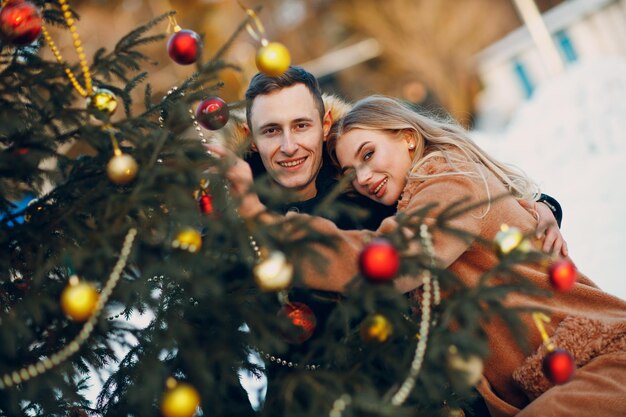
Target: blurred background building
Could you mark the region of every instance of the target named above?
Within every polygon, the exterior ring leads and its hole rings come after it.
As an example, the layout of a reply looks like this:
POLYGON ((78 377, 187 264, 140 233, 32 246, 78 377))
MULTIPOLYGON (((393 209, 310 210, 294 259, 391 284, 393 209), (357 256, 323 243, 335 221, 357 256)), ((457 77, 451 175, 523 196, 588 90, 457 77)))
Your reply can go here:
MULTIPOLYGON (((487 47, 476 55, 476 71, 483 87, 477 97, 474 113, 478 115, 477 128, 484 130, 498 130, 506 126, 515 110, 526 100, 531 97, 538 85, 546 81, 554 75, 549 72, 535 43, 527 27, 520 27, 487 47)), ((560 59, 566 67, 584 61, 613 56, 626 56, 626 0, 571 0, 563 2, 547 11, 543 15, 543 19, 551 36, 560 59)))

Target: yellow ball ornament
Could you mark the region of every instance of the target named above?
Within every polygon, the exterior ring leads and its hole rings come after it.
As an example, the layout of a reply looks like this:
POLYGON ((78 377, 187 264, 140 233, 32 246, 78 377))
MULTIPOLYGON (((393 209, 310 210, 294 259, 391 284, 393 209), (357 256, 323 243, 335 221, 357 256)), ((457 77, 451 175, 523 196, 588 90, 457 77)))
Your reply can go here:
POLYGON ((288 68, 291 60, 289 51, 283 44, 276 42, 270 42, 259 49, 256 55, 256 65, 259 71, 270 77, 274 77, 282 75, 288 68))
POLYGON ((138 165, 135 159, 129 155, 120 153, 113 156, 109 161, 107 165, 107 175, 112 182, 119 185, 124 185, 134 180, 138 171, 138 165))
POLYGON ((504 223, 500 228, 500 230, 496 235, 494 241, 494 246, 496 251, 499 256, 505 256, 516 250, 520 250, 526 252, 530 249, 530 243, 519 229, 514 227, 510 227, 504 223))
POLYGON ((461 372, 464 378, 464 382, 469 386, 475 386, 480 380, 482 376, 484 368, 484 362, 478 355, 471 355, 464 357, 460 355, 456 346, 450 346, 448 349, 448 368, 454 372, 461 372))
POLYGON ((100 88, 94 91, 94 92, 87 100, 87 105, 89 108, 98 110, 110 116, 116 111, 118 105, 116 97, 113 92, 107 89, 100 88))
POLYGON ((93 285, 83 282, 79 282, 77 277, 73 276, 70 280, 69 284, 62 292, 60 301, 62 310, 70 319, 81 322, 87 320, 94 312, 99 299, 99 294, 93 285))
POLYGON ((189 384, 176 382, 173 378, 169 378, 167 382, 168 389, 164 395, 161 402, 161 412, 164 417, 191 417, 195 415, 200 402, 200 396, 197 390, 189 384))
POLYGON ((255 281, 261 290, 269 292, 282 290, 286 288, 291 284, 293 276, 293 266, 288 262, 283 252, 277 251, 271 253, 267 258, 257 265, 254 268, 253 272, 255 281))
POLYGON ((380 314, 376 314, 366 319, 361 325, 360 330, 361 339, 367 342, 371 342, 384 343, 389 339, 393 331, 392 325, 386 317, 380 314))
POLYGON ((199 232, 192 228, 186 228, 178 234, 172 243, 172 247, 177 248, 188 251, 192 253, 197 252, 201 248, 202 244, 202 240, 201 236, 199 232))

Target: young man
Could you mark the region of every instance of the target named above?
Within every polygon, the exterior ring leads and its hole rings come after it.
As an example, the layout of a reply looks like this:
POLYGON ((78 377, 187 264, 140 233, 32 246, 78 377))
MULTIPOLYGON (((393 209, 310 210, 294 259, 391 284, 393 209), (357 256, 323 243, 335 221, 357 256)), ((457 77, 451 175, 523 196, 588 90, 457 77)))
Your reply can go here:
MULTIPOLYGON (((246 92, 246 119, 251 138, 251 152, 246 159, 252 169, 255 178, 267 175, 271 181, 287 192, 288 201, 272 204, 268 201, 263 201, 275 211, 284 214, 290 211, 313 214, 320 204, 337 185, 336 172, 325 151, 325 139, 332 125, 331 111, 325 108, 318 82, 313 75, 298 67, 291 67, 280 77, 268 77, 260 73, 254 76, 246 92)), ((306 357, 310 347, 308 341, 300 345, 292 345, 284 355, 268 352, 273 356, 281 358, 267 364, 268 389, 263 414, 281 415, 282 406, 277 386, 284 377, 288 376, 292 369, 277 363, 301 363, 303 368, 309 363, 302 363, 302 358, 306 357)), ((356 205, 367 210, 367 217, 359 219, 346 215, 333 216, 332 220, 342 229, 375 229, 382 220, 395 212, 394 208, 377 204, 366 198, 356 197, 352 199, 342 194, 339 201, 356 205)), ((290 301, 303 302, 313 310, 317 320, 317 327, 310 340, 314 341, 321 332, 329 315, 341 298, 338 294, 317 291, 292 289, 289 294, 290 301)))

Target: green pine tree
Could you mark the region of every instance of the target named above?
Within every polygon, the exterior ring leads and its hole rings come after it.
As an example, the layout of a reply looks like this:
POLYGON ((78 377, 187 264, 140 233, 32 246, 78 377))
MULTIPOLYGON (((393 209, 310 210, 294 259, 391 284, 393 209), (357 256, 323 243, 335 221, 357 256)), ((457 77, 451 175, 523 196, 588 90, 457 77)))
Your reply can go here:
MULTIPOLYGON (((164 95, 153 92, 144 68, 151 59, 140 51, 146 43, 165 41, 164 29, 165 14, 123 36, 112 51, 100 50, 89 61, 94 86, 114 92, 124 116, 108 125, 108 116, 85 105, 68 80, 63 65, 41 59, 42 39, 31 45, 16 47, 4 38, 0 46, 0 416, 136 416, 159 415, 168 377, 193 385, 201 397, 201 416, 237 416, 254 414, 239 381, 238 368, 261 373, 250 353, 281 357, 298 331, 280 312, 285 295, 261 291, 253 279, 255 266, 272 252, 283 252, 295 268, 294 287, 298 287, 300 259, 311 258, 324 265, 314 248, 334 243, 295 218, 278 225, 251 228, 238 218, 224 186, 221 162, 209 158, 196 134, 188 111, 202 98, 220 93, 219 72, 230 65, 222 60, 224 49, 198 63, 197 72, 164 95), (95 285, 107 303, 89 325, 69 319, 60 306, 60 298, 72 275, 95 285), (112 136, 138 164, 137 178, 123 186, 111 182, 106 166, 113 155, 112 136), (172 246, 186 228, 202 233, 202 246, 196 253, 172 246), (198 209, 197 192, 203 180, 215 208, 208 216, 198 209), (99 374, 105 385, 95 404, 85 399, 86 389, 99 374), (72 143, 84 143, 91 151, 74 159, 60 150, 72 143), (127 319, 138 313, 154 317, 146 328, 138 329, 127 319), (125 357, 115 355, 120 346, 125 349, 125 357), (27 208, 18 204, 31 198, 27 208)), ((454 275, 433 266, 427 237, 422 237, 422 252, 401 258, 400 273, 429 277, 414 302, 388 284, 372 284, 359 275, 306 349, 290 359, 292 367, 271 379, 271 394, 261 413, 274 416, 390 416, 445 415, 459 408, 471 409, 475 391, 463 372, 453 369, 450 358, 486 357, 487 346, 482 324, 494 314, 517 326, 517 311, 503 307, 503 299, 511 290, 531 290, 510 266, 536 255, 514 251, 476 287, 466 289, 454 275), (364 328, 375 314, 394 330, 380 341, 366 341, 364 328)), ((46 25, 65 25, 56 1, 33 1, 42 9, 46 25)), ((419 237, 426 210, 400 220, 419 237)), ((387 237, 401 254, 413 240, 398 232, 387 237)), ((320 210, 357 215, 358 208, 329 204, 320 210)), ((259 180, 258 191, 280 201, 282 193, 259 180)), ((444 227, 459 208, 453 206, 434 227, 444 227)), ((84 86, 78 64, 70 67, 84 86)), ((234 29, 233 40, 243 26, 234 29)))

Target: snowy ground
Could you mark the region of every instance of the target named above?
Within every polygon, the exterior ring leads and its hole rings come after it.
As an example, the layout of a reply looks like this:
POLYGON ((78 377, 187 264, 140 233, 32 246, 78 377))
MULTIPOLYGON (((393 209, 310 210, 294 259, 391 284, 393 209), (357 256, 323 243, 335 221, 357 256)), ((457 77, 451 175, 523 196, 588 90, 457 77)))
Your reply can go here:
POLYGON ((624 183, 626 164, 626 58, 612 58, 600 61, 582 63, 569 69, 566 73, 541 86, 514 116, 506 131, 498 134, 473 133, 477 143, 499 159, 516 165, 540 183, 542 191, 555 197, 561 203, 564 213, 562 232, 569 246, 570 254, 580 271, 588 276, 607 292, 626 299, 626 264, 622 253, 626 247, 626 187, 624 183))

